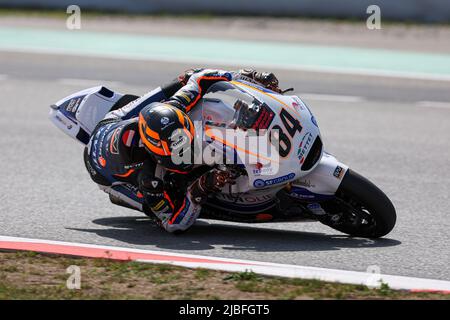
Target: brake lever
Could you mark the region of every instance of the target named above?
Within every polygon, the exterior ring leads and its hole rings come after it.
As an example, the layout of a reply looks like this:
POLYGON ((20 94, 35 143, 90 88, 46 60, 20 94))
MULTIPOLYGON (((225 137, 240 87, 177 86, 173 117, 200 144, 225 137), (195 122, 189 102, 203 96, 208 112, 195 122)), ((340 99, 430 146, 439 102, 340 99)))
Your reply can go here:
POLYGON ((281 90, 281 94, 284 94, 291 91, 294 91, 294 88, 290 87, 292 88, 284 89, 286 90, 281 90))

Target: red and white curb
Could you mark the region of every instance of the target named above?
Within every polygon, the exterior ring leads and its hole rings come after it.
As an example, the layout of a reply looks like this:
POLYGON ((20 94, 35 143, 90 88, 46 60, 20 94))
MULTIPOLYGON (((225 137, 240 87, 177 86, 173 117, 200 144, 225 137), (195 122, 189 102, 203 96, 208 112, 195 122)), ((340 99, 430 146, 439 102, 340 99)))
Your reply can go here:
POLYGON ((417 292, 441 292, 450 294, 450 281, 428 279, 388 275, 376 273, 350 271, 293 265, 213 257, 158 251, 135 249, 119 247, 44 240, 4 236, 0 236, 0 250, 18 250, 96 258, 130 261, 137 261, 149 263, 160 263, 169 264, 191 268, 202 268, 235 272, 253 271, 254 273, 275 276, 308 279, 315 279, 324 281, 373 286, 379 286, 381 282, 387 284, 393 289, 399 289, 417 292))

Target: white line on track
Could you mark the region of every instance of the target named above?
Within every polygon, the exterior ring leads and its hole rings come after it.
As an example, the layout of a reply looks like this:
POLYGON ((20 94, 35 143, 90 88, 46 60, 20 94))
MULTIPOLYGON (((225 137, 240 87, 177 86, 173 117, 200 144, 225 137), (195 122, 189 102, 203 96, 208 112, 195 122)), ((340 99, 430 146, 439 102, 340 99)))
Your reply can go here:
POLYGON ((450 75, 444 74, 439 74, 416 72, 407 72, 387 70, 382 70, 359 68, 330 67, 312 66, 308 66, 292 66, 291 69, 302 71, 306 71, 322 73, 342 74, 346 75, 369 76, 380 77, 393 78, 414 80, 435 81, 450 81, 450 75))
POLYGON ((66 78, 63 78, 56 80, 60 83, 65 85, 82 86, 98 86, 100 85, 112 87, 117 87, 123 85, 121 82, 111 81, 100 80, 86 79, 66 78))
POLYGON ((320 101, 341 102, 347 102, 352 103, 364 101, 367 100, 363 97, 358 96, 338 95, 319 94, 309 93, 297 93, 297 94, 301 99, 310 100, 320 101))
POLYGON ((360 284, 373 287, 379 286, 381 282, 388 284, 391 288, 418 291, 441 291, 450 293, 450 281, 388 275, 366 272, 361 272, 283 264, 205 256, 150 250, 76 243, 4 236, 0 236, 0 248, 11 250, 32 250, 40 252, 67 254, 89 257, 98 257, 123 260, 132 260, 150 263, 161 263, 170 264, 192 268, 205 268, 217 270, 240 272, 250 270, 256 273, 268 275, 318 280, 354 284, 360 284))
POLYGON ((446 109, 450 109, 450 102, 429 101, 420 101, 415 104, 419 106, 419 107, 428 108, 435 108, 446 109))
POLYGON ((135 55, 123 53, 110 53, 106 52, 102 53, 75 52, 61 48, 37 48, 29 47, 25 48, 19 47, 0 47, 0 51, 45 54, 56 54, 73 56, 96 57, 136 61, 154 61, 197 64, 202 63, 217 64, 230 66, 249 65, 256 67, 270 68, 288 70, 294 70, 310 72, 365 76, 370 76, 394 78, 418 80, 443 81, 450 81, 450 75, 444 74, 439 74, 415 72, 407 72, 387 70, 381 70, 361 68, 330 67, 328 66, 305 65, 263 62, 259 62, 236 59, 225 60, 221 59, 204 57, 200 58, 194 57, 184 57, 183 55, 176 57, 167 57, 163 55, 135 55))

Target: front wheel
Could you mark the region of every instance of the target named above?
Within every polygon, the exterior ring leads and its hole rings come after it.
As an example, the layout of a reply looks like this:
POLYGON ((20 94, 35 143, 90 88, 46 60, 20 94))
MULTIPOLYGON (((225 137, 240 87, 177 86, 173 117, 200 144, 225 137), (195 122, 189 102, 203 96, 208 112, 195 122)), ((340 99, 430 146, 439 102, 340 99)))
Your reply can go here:
POLYGON ((367 179, 355 172, 349 169, 346 173, 336 193, 335 199, 324 207, 328 214, 327 218, 322 220, 321 222, 337 230, 352 236, 371 238, 378 238, 386 235, 394 228, 396 221, 396 212, 392 203, 389 199, 380 189, 367 179))

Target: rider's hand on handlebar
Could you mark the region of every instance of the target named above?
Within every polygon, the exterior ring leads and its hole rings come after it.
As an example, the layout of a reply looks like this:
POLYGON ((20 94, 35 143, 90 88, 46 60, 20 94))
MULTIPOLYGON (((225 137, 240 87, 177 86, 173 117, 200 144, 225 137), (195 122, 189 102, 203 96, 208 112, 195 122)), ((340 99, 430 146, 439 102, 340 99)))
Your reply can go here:
POLYGON ((199 183, 201 188, 207 192, 219 192, 227 183, 234 184, 235 182, 230 173, 231 172, 216 169, 212 169, 212 170, 202 175, 199 179, 199 183))
POLYGON ((183 86, 187 84, 188 81, 193 74, 198 72, 202 70, 202 68, 191 68, 193 69, 189 69, 180 74, 177 78, 178 80, 183 86))
POLYGON ((252 69, 241 69, 243 70, 239 70, 239 73, 244 76, 252 79, 263 85, 265 87, 271 90, 280 93, 283 91, 279 88, 279 82, 276 76, 271 72, 258 72, 252 69))
POLYGON ((263 72, 257 72, 255 75, 255 80, 261 83, 267 88, 273 91, 280 93, 281 89, 279 87, 279 82, 277 78, 273 73, 263 72))

